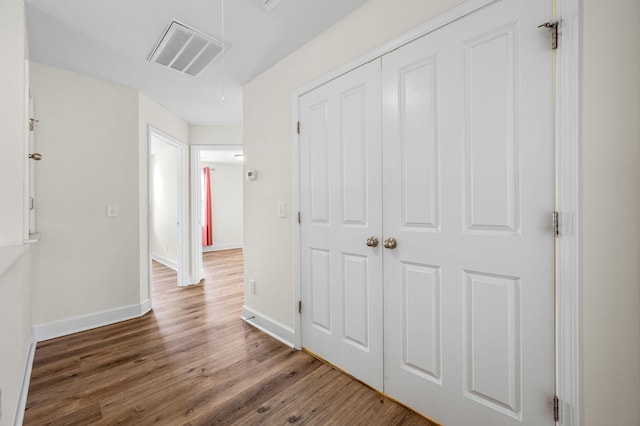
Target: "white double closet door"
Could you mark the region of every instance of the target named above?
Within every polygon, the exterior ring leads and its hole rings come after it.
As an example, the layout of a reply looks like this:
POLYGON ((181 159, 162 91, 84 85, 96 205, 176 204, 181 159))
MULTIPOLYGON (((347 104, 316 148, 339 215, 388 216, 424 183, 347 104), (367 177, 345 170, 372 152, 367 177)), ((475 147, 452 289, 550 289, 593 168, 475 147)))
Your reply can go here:
POLYGON ((413 42, 321 86, 300 98, 301 132, 300 136, 302 345, 357 378, 445 425, 552 425, 551 401, 554 393, 554 234, 549 222, 554 206, 554 165, 552 87, 552 55, 547 34, 536 27, 551 15, 551 1, 501 0, 442 27, 413 42))

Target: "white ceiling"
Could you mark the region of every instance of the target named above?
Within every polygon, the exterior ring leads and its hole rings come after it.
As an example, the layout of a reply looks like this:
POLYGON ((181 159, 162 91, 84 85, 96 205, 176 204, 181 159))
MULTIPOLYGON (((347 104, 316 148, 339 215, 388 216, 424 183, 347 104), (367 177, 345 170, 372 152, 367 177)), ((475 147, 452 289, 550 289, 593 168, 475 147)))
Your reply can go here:
POLYGON ((149 62, 147 58, 171 20, 175 19, 193 28, 220 39, 222 31, 220 11, 223 0, 27 0, 26 8, 30 54, 31 60, 128 86, 139 90, 192 124, 240 124, 242 120, 242 86, 281 59, 367 1, 363 0, 284 0, 269 14, 259 7, 256 0, 225 0, 225 42, 231 46, 225 54, 225 102, 221 102, 221 64, 219 60, 211 64, 197 79, 149 62))

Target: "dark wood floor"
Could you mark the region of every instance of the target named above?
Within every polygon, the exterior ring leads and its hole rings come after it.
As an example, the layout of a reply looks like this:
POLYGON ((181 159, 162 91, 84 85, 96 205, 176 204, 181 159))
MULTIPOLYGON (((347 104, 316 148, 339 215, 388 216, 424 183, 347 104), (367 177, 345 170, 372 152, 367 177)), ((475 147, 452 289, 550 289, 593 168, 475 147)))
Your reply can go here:
POLYGON ((428 421, 305 353, 291 349, 243 322, 240 317, 243 300, 243 259, 241 249, 204 254, 205 279, 202 285, 177 289, 175 272, 154 262, 153 273, 154 277, 153 312, 134 320, 39 343, 36 351, 24 421, 24 425, 211 425, 298 424, 327 425, 431 425, 428 421))

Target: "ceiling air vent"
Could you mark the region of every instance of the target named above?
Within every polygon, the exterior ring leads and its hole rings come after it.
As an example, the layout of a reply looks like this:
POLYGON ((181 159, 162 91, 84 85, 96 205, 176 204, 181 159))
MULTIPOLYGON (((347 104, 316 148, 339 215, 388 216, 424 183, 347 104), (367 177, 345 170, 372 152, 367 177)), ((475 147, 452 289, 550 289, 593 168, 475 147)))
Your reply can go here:
MULTIPOLYGON (((203 33, 188 27, 173 19, 169 26, 155 47, 148 59, 150 61, 186 74, 196 77, 215 59, 219 56, 223 49, 223 43, 203 33)), ((230 47, 226 44, 225 48, 230 47)))

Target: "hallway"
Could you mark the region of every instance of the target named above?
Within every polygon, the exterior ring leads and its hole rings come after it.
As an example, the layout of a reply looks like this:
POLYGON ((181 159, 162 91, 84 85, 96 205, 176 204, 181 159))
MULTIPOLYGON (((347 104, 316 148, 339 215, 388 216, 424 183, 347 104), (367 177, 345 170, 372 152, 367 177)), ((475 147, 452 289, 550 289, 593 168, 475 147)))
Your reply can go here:
POLYGON ((243 256, 241 249, 205 253, 204 260, 205 279, 201 285, 185 288, 175 287, 175 271, 154 262, 154 311, 140 318, 40 343, 36 351, 24 421, 24 425, 137 425, 156 424, 167 425, 260 424, 429 425, 428 421, 305 353, 293 350, 242 321, 240 317, 243 300, 243 256))

